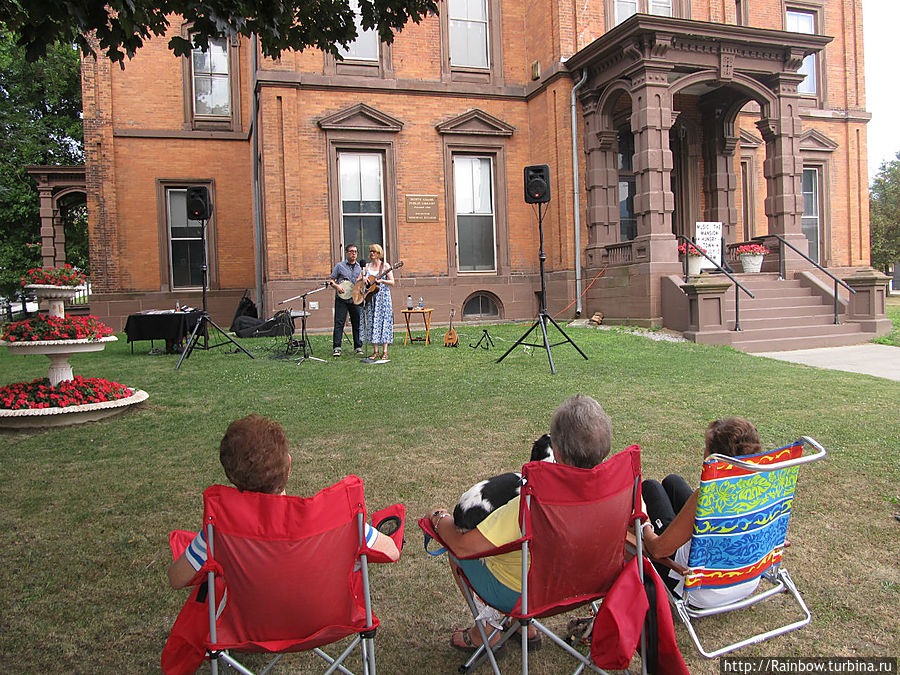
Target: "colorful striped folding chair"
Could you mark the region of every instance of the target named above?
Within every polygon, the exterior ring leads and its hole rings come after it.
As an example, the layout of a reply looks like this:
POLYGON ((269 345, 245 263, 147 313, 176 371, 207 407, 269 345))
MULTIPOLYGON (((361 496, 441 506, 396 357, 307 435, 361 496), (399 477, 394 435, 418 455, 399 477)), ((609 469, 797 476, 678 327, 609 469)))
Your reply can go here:
MULTIPOLYGON (((197 579, 205 572, 208 585, 208 634, 204 645, 215 674, 220 663, 242 673, 252 672, 237 661, 231 651, 276 653, 275 659, 261 672, 267 672, 284 652, 312 651, 323 659, 328 672, 350 673, 342 663, 359 647, 363 672, 375 674, 374 636, 379 622, 372 609, 369 591, 368 562, 389 562, 386 556, 365 546, 364 532, 366 513, 362 480, 352 475, 308 498, 237 491, 229 486, 215 485, 204 491, 204 519, 209 556, 197 579), (320 648, 348 637, 352 638, 335 659, 320 648)), ((401 523, 393 540, 402 543, 403 505, 395 505, 373 514, 373 521, 395 518, 401 523)))
POLYGON ((801 628, 810 622, 811 615, 790 576, 782 564, 782 559, 799 466, 822 458, 827 453, 814 439, 802 437, 792 444, 776 450, 738 459, 715 454, 704 460, 699 496, 687 568, 669 564, 684 576, 684 597, 670 594, 671 601, 701 654, 710 658, 801 628), (698 638, 692 619, 738 610, 764 601, 787 590, 796 601, 803 615, 802 619, 754 635, 712 651, 706 651, 698 638), (690 600, 701 590, 722 589, 761 578, 766 579, 770 586, 742 599, 720 606, 701 608, 690 600), (804 446, 810 446, 816 452, 804 455, 804 446))

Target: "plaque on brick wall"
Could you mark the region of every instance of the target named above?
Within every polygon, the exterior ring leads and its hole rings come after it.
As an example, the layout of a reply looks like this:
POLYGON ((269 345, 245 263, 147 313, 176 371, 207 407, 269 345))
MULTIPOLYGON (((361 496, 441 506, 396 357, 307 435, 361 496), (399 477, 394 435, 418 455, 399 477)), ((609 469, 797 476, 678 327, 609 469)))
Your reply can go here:
POLYGON ((439 220, 438 213, 438 195, 406 195, 406 222, 436 222, 439 220))
MULTIPOLYGON (((696 222, 695 227, 695 240, 697 245, 704 250, 711 259, 722 265, 722 222, 696 222)), ((716 267, 708 260, 704 257, 701 262, 701 269, 705 269, 709 268, 713 269, 716 267)))

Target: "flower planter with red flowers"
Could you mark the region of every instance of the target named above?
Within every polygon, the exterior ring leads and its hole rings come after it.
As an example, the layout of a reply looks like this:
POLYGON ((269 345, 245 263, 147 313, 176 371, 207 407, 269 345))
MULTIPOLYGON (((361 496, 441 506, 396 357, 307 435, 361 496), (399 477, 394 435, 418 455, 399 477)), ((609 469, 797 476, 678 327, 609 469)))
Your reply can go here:
POLYGON ((116 341, 113 331, 95 316, 77 317, 64 315, 64 298, 74 295, 85 276, 68 266, 46 270, 30 270, 23 279, 23 285, 40 296, 51 299, 51 313, 2 326, 0 330, 0 346, 5 346, 14 354, 43 354, 51 360, 47 377, 28 383, 16 383, 0 388, 0 427, 32 427, 59 426, 101 419, 118 413, 135 403, 146 400, 148 394, 105 379, 74 376, 69 360, 73 354, 103 350, 108 342, 116 341))

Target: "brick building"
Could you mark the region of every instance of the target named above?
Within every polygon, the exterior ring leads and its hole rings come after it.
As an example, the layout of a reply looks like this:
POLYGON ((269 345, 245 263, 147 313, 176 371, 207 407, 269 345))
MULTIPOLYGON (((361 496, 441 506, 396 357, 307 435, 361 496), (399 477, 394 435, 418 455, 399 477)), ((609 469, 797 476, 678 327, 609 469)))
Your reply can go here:
MULTIPOLYGON (((233 38, 187 58, 174 58, 163 39, 150 40, 123 69, 102 59, 83 61, 86 173, 94 286, 93 309, 119 330, 130 311, 199 302, 199 223, 187 220, 184 204, 188 186, 208 186, 214 207, 208 226, 210 307, 215 319, 227 322, 245 288, 269 317, 280 301, 320 285, 348 243, 383 243, 388 261, 405 261, 394 294, 398 313, 407 293, 437 308, 436 319, 477 318, 530 319, 538 310, 538 210, 523 200, 523 166, 549 164, 551 199, 542 210, 551 315, 581 297, 563 316, 601 311, 610 320, 689 328, 692 290, 677 281, 680 270, 676 235, 693 236, 696 221, 719 221, 727 245, 776 233, 843 278, 869 262, 867 179, 861 0, 594 0, 585 4, 526 0, 447 0, 439 15, 406 27, 390 46, 363 32, 340 61, 312 49, 271 60, 256 56, 253 41, 233 38)), ((323 293, 310 325, 322 328, 332 323, 330 293, 323 293)), ((812 268, 788 247, 783 260, 788 276, 812 268)), ((190 28, 173 20, 171 32, 187 35, 190 28)), ((776 269, 781 261, 773 252, 763 268, 776 269)))

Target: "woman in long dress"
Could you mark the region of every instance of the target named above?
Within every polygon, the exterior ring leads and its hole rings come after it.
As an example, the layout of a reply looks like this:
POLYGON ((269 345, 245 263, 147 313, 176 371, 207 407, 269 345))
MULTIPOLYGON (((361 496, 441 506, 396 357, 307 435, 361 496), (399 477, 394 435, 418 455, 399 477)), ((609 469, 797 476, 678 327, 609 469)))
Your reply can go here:
POLYGON ((363 272, 366 278, 383 276, 375 282, 378 286, 378 290, 365 305, 363 315, 363 340, 373 345, 374 351, 370 358, 377 360, 380 346, 382 359, 388 360, 388 344, 393 343, 393 314, 391 292, 391 288, 395 283, 393 273, 384 261, 384 250, 379 244, 370 244, 369 249, 369 261, 363 272))

